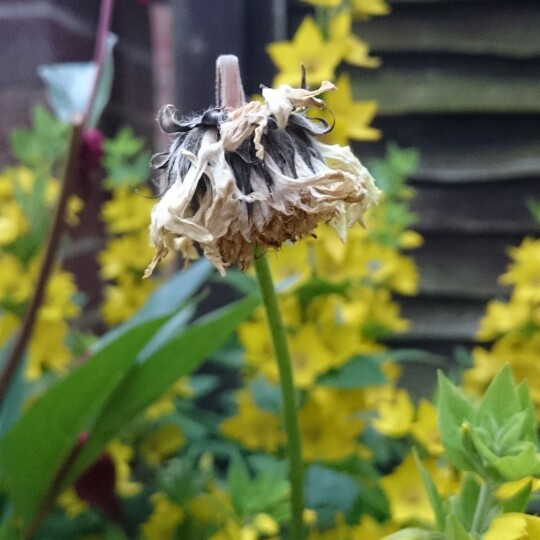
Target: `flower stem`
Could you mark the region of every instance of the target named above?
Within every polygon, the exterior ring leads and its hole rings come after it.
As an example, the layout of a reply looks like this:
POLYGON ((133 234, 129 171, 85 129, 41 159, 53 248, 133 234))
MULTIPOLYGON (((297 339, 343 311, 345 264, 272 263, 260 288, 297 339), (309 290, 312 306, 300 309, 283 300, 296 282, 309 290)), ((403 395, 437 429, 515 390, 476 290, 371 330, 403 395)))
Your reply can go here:
POLYGON ((304 498, 303 493, 303 468, 301 448, 301 442, 298 419, 296 398, 290 358, 288 350, 286 337, 279 310, 275 291, 266 255, 258 246, 255 250, 254 264, 258 281, 262 296, 279 371, 283 405, 284 423, 288 442, 287 446, 289 462, 289 475, 291 487, 291 509, 292 517, 289 538, 293 540, 300 540, 304 538, 303 521, 304 498))
POLYGON ((480 530, 483 523, 485 519, 485 515, 488 507, 489 500, 493 491, 492 485, 488 482, 484 481, 481 486, 479 495, 471 527, 471 534, 476 535, 480 535, 482 531, 480 530))

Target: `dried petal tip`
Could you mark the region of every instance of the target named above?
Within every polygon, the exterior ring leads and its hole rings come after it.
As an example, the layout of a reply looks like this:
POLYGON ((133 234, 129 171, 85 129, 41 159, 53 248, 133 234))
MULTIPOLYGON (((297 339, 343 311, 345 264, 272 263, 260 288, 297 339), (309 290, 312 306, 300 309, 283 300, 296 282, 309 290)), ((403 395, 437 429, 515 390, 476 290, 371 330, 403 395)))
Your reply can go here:
POLYGON ((346 228, 361 220, 364 211, 379 198, 379 193, 370 174, 353 155, 348 147, 331 146, 318 142, 313 138, 331 129, 324 120, 307 118, 304 110, 309 107, 323 108, 324 102, 316 96, 323 92, 334 89, 334 85, 326 81, 315 92, 283 85, 276 89, 264 88, 264 103, 254 101, 232 110, 212 108, 198 115, 182 119, 172 105, 161 108, 158 118, 163 130, 173 135, 169 152, 154 156, 152 166, 161 172, 160 182, 165 194, 153 209, 150 229, 151 241, 156 249, 155 255, 144 276, 149 276, 157 263, 171 250, 179 251, 188 261, 198 257, 194 246, 199 246, 222 275, 231 264, 238 264, 243 271, 252 263, 254 246, 277 248, 286 240, 294 241, 313 233, 319 222, 332 223, 342 239, 346 239, 346 228))

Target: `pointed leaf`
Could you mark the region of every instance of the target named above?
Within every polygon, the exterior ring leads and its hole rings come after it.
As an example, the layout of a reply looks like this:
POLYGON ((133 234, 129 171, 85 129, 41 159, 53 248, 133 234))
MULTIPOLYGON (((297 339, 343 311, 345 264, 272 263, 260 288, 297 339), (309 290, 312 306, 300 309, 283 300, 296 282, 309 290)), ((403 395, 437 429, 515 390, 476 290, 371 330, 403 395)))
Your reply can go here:
POLYGON ((437 528, 440 532, 444 531, 446 515, 442 499, 432 479, 419 458, 416 448, 413 451, 414 458, 419 471, 427 494, 435 515, 437 528))
POLYGON ((501 426, 512 416, 520 412, 520 405, 509 365, 507 363, 497 374, 490 384, 484 396, 479 405, 473 425, 480 425, 492 430, 494 421, 496 425, 501 426))
POLYGON ((75 445, 79 435, 87 429, 111 394, 119 385, 143 344, 153 335, 164 322, 165 318, 147 321, 133 328, 101 349, 82 365, 47 390, 6 434, 0 443, 0 477, 14 507, 15 515, 26 524, 31 522, 48 488, 75 445))
POLYGON ((473 537, 469 535, 467 531, 460 522, 455 514, 450 514, 447 519, 446 523, 445 532, 448 540, 473 540, 473 537))
POLYGON ((230 336, 237 326, 250 315, 259 302, 259 296, 252 295, 202 317, 178 336, 168 342, 142 362, 134 365, 123 383, 110 398, 90 430, 88 439, 71 472, 70 478, 71 482, 97 457, 109 440, 122 430, 125 426, 165 392, 173 383, 181 377, 189 374, 230 336))
POLYGON ((370 358, 359 355, 354 357, 345 364, 338 370, 333 371, 320 377, 317 382, 320 384, 337 388, 357 388, 369 386, 376 386, 386 384, 387 380, 380 367, 378 362, 370 358))
POLYGON ((439 371, 438 376, 438 394, 437 411, 438 425, 441 439, 447 455, 450 460, 458 469, 467 470, 476 470, 471 462, 471 457, 463 447, 461 440, 460 428, 465 421, 471 421, 474 414, 474 410, 469 401, 459 390, 456 386, 452 383, 439 371))

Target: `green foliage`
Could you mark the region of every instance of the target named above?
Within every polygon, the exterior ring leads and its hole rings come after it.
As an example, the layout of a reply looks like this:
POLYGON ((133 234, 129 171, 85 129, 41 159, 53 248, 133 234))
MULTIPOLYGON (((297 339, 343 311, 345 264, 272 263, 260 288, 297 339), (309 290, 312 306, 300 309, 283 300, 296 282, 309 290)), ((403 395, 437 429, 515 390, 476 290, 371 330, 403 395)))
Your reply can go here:
POLYGON ((252 478, 246 465, 241 457, 237 456, 229 466, 227 474, 227 485, 233 507, 237 515, 241 518, 255 515, 259 513, 266 513, 272 516, 278 522, 285 522, 289 517, 288 497, 289 493, 289 483, 286 479, 286 470, 278 464, 271 467, 267 466, 264 470, 260 471, 252 478))
POLYGON ((68 126, 58 120, 41 105, 37 105, 34 109, 32 115, 32 127, 28 129, 21 128, 13 130, 10 141, 13 155, 22 164, 39 171, 55 171, 67 148, 68 134, 68 126))
POLYGON ((103 161, 103 165, 107 174, 104 184, 110 190, 124 186, 129 188, 133 188, 139 186, 148 180, 150 168, 149 169, 150 153, 144 150, 144 142, 135 136, 131 128, 125 127, 118 132, 115 137, 106 139, 103 144, 105 155, 103 161))
POLYGON ((513 481, 527 476, 540 474, 540 460, 536 453, 538 441, 536 431, 536 421, 526 393, 514 384, 509 367, 505 366, 494 379, 483 398, 477 406, 472 405, 464 395, 447 379, 441 373, 439 379, 439 397, 438 408, 442 442, 449 458, 458 468, 479 473, 484 479, 496 482, 513 481))

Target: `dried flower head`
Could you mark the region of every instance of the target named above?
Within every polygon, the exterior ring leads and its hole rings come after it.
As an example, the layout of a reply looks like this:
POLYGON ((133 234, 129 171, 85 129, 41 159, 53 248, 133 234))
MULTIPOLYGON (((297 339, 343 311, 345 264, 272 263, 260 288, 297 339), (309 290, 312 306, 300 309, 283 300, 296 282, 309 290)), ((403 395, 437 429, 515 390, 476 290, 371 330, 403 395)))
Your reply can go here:
POLYGON ((167 105, 160 110, 158 120, 163 130, 172 136, 170 151, 153 156, 152 166, 161 172, 160 181, 164 195, 153 209, 150 230, 152 244, 157 250, 144 276, 149 276, 159 260, 171 250, 179 251, 187 261, 197 258, 196 244, 222 275, 231 264, 238 264, 243 271, 252 263, 254 247, 277 248, 285 241, 294 241, 312 234, 320 221, 333 225, 342 239, 346 239, 346 229, 357 222, 361 222, 364 210, 378 199, 379 193, 370 174, 353 155, 348 147, 332 146, 316 141, 314 137, 331 129, 325 121, 310 119, 305 114, 308 108, 321 108, 325 105, 317 95, 336 88, 327 80, 316 90, 295 89, 285 84, 276 89, 263 88, 264 102, 253 101, 235 108, 217 107, 183 119, 175 107, 167 105))

